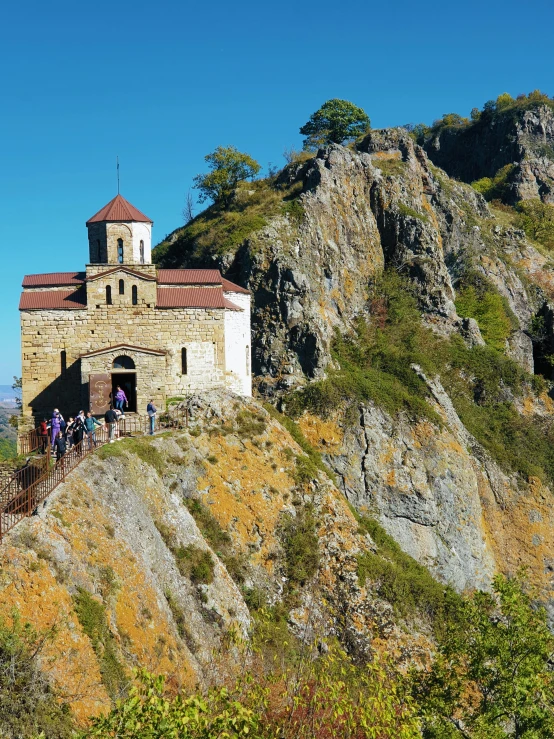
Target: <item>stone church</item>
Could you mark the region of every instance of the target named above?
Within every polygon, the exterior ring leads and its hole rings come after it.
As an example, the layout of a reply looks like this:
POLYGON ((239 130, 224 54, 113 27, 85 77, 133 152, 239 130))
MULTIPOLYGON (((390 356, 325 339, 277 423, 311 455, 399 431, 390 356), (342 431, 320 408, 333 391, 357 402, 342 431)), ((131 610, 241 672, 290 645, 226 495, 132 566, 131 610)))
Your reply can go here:
POLYGON ((226 387, 242 395, 251 395, 250 293, 222 277, 218 269, 158 269, 151 261, 151 220, 119 194, 87 221, 90 262, 83 271, 25 275, 19 308, 21 317, 23 427, 30 427, 57 408, 67 417, 85 408, 98 415, 105 413, 117 384, 125 390, 129 403, 129 411, 145 415, 147 402, 152 398, 158 408, 164 408, 166 399, 197 390, 226 387))

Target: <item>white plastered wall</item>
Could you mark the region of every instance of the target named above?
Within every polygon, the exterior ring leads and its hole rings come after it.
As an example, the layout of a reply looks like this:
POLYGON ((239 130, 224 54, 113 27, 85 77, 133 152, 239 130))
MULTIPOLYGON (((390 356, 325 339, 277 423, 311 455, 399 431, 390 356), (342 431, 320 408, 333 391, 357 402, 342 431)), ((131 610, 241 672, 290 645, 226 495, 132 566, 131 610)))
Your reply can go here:
POLYGON ((225 309, 225 359, 226 383, 228 387, 239 394, 246 396, 252 396, 251 351, 251 299, 249 294, 230 292, 224 292, 225 297, 242 310, 240 311, 225 309))
POLYGON ((132 222, 132 248, 133 262, 140 265, 140 241, 144 241, 144 264, 151 264, 151 236, 152 224, 144 222, 132 222))

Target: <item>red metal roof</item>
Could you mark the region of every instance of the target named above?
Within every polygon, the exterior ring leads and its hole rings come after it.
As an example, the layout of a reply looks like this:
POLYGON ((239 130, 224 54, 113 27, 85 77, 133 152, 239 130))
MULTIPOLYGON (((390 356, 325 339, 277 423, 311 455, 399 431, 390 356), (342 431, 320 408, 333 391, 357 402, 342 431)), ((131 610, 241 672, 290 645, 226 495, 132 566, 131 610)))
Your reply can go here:
POLYGON ((221 285, 222 278, 219 270, 215 269, 158 269, 158 284, 214 284, 221 285))
POLYGON ((147 217, 119 194, 88 220, 85 225, 96 222, 128 222, 128 221, 153 223, 151 219, 147 217))
POLYGON ((19 310, 59 309, 67 310, 76 309, 86 309, 86 295, 83 289, 77 290, 26 291, 22 293, 19 306, 19 310))
POLYGON ((22 287, 48 287, 70 285, 79 285, 83 283, 85 279, 85 272, 56 272, 58 273, 35 274, 24 276, 22 287))
POLYGON ((225 308, 230 310, 237 311, 243 311, 241 310, 243 309, 236 305, 226 298, 224 298, 224 302, 225 308))
POLYGON ((234 283, 230 281, 225 278, 222 278, 222 284, 224 291, 230 292, 234 292, 246 294, 250 294, 250 291, 245 288, 234 283))
POLYGON ((221 288, 199 288, 192 287, 188 288, 157 288, 157 308, 225 308, 225 299, 221 288))
POLYGON ((216 284, 221 285, 225 291, 249 294, 248 290, 222 277, 220 271, 216 269, 158 269, 158 284, 184 285, 185 284, 216 284))

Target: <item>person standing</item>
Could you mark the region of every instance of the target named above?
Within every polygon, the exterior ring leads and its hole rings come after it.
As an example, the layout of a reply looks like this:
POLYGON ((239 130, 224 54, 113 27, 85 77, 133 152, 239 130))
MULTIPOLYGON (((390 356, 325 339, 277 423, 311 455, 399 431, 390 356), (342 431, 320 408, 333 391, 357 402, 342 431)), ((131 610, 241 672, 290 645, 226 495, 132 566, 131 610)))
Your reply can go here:
POLYGON ((128 401, 125 393, 122 388, 118 385, 116 390, 115 399, 115 409, 120 410, 123 414, 123 409, 124 405, 128 405, 128 401))
POLYGON ((91 412, 89 411, 86 416, 84 423, 88 441, 88 449, 91 449, 98 444, 97 443, 95 431, 95 426, 102 426, 103 424, 93 417, 91 412))
POLYGON ((67 448, 69 450, 73 447, 74 418, 70 416, 67 424, 65 436, 66 440, 67 448))
POLYGON ((81 410, 78 415, 75 419, 73 423, 73 442, 76 447, 79 454, 83 453, 82 452, 82 445, 80 445, 83 439, 85 431, 84 416, 84 411, 81 410))
POLYGON ((157 410, 152 399, 151 399, 147 406, 147 412, 149 417, 150 425, 150 435, 154 434, 155 425, 157 410))
POLYGON ((42 454, 46 453, 47 446, 48 442, 48 425, 47 420, 45 417, 41 422, 39 428, 40 445, 40 449, 42 454))
POLYGON ((55 443, 56 461, 59 462, 61 461, 66 453, 66 442, 64 438, 61 429, 56 436, 55 443))
POLYGON ((51 439, 52 451, 54 451, 54 446, 59 433, 61 429, 61 421, 62 417, 58 409, 55 408, 52 415, 51 424, 51 439))
POLYGON ((113 443, 115 439, 115 429, 117 422, 117 415, 112 407, 105 413, 105 421, 108 426, 109 432, 109 442, 113 443))

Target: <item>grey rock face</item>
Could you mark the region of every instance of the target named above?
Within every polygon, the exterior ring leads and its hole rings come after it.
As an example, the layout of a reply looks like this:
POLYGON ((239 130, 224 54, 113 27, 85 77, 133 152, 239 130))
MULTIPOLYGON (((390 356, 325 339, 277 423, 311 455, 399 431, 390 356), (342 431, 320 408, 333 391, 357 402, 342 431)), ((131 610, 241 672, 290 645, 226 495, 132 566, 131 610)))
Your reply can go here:
POLYGON ((554 111, 546 105, 538 105, 534 108, 518 112, 509 111, 493 118, 485 116, 475 124, 466 128, 450 127, 444 128, 425 144, 425 149, 431 160, 451 176, 469 182, 486 177, 493 177, 499 169, 507 165, 514 165, 510 175, 507 202, 514 203, 524 199, 540 198, 546 202, 554 202, 554 111))

